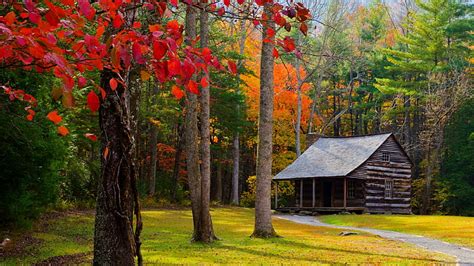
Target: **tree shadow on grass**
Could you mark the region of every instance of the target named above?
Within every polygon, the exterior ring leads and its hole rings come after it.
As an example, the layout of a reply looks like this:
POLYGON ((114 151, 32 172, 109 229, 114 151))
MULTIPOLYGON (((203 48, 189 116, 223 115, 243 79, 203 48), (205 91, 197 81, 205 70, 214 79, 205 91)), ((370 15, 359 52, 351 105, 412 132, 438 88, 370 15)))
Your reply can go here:
MULTIPOLYGON (((375 253, 353 250, 316 246, 306 244, 285 239, 279 238, 279 242, 283 242, 283 244, 288 246, 292 246, 305 249, 314 249, 320 251, 342 252, 342 253, 363 255, 368 256, 381 256, 404 260, 412 260, 421 262, 432 263, 451 263, 451 261, 440 260, 430 259, 422 259, 414 257, 394 255, 390 254, 379 253, 375 253)), ((334 261, 329 261, 318 259, 311 259, 303 257, 297 257, 297 258, 280 254, 276 254, 268 252, 251 249, 238 246, 222 244, 220 245, 216 244, 213 248, 218 248, 241 252, 265 257, 270 257, 277 258, 283 260, 303 260, 308 262, 317 263, 327 263, 333 265, 344 265, 347 263, 338 263, 334 261)))

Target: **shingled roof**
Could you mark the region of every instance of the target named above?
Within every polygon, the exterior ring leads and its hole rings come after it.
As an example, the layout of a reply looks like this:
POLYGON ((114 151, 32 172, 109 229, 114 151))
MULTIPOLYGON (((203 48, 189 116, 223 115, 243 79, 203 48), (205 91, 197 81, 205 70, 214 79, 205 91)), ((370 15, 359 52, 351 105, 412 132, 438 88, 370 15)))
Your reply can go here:
POLYGON ((387 133, 383 134, 349 137, 321 137, 312 145, 299 157, 291 164, 273 178, 277 180, 319 177, 342 177, 347 175, 365 162, 392 134, 387 133))

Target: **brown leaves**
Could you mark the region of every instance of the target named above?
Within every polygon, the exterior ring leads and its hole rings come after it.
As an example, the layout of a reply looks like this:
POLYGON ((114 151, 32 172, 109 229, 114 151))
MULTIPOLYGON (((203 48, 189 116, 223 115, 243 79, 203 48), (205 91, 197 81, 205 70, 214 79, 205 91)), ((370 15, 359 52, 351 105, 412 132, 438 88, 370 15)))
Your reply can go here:
POLYGON ((306 36, 307 36, 308 27, 306 23, 301 23, 300 27, 299 28, 302 33, 306 36))

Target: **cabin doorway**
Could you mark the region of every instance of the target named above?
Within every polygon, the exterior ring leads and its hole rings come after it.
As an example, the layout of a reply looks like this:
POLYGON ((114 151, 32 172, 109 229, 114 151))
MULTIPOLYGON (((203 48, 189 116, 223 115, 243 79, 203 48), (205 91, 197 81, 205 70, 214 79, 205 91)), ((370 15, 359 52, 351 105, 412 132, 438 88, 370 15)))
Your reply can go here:
POLYGON ((329 181, 324 181, 323 184, 323 207, 332 207, 332 199, 333 183, 329 181))

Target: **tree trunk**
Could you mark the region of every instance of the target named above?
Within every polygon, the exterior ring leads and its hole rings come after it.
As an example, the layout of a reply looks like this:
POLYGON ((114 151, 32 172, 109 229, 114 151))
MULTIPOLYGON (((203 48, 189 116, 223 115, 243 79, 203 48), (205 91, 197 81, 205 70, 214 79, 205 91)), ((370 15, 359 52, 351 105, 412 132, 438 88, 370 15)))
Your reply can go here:
MULTIPOLYGON (((302 79, 300 73, 300 61, 298 57, 296 57, 295 68, 296 68, 297 88, 297 114, 295 130, 295 142, 296 156, 297 158, 301 155, 300 134, 302 110, 302 100, 301 89, 303 80, 302 79)), ((298 31, 297 36, 297 44, 301 46, 301 41, 300 34, 298 31)))
POLYGON ((129 90, 120 85, 114 92, 110 87, 109 80, 117 77, 111 70, 103 70, 101 76, 101 86, 107 93, 107 97, 102 102, 99 112, 99 120, 101 131, 102 154, 101 159, 101 177, 98 184, 94 241, 94 264, 99 265, 131 265, 135 263, 134 256, 138 256, 140 265, 141 263, 139 234, 142 226, 136 184, 135 166, 133 160, 134 145, 130 120, 129 90), (137 227, 134 234, 133 219, 134 212, 136 216, 137 227))
MULTIPOLYGON (((202 204, 206 202, 208 195, 203 197, 203 189, 207 184, 203 186, 199 163, 200 159, 199 152, 200 148, 198 124, 198 98, 196 94, 187 91, 187 96, 185 122, 185 140, 186 144, 185 148, 189 187, 192 205, 193 220, 194 228, 192 240, 200 242, 211 242, 213 239, 212 225, 209 213, 209 207, 202 204), (204 201, 202 199, 206 197, 204 201)), ((186 41, 188 45, 192 45, 192 41, 196 39, 196 10, 192 5, 188 5, 186 12, 185 30, 186 34, 186 41)), ((205 192, 209 193, 209 189, 205 188, 205 192)), ((208 139, 202 141, 209 141, 208 139)))
MULTIPOLYGON (((333 123, 333 136, 339 136, 339 129, 337 121, 339 119, 335 117, 339 116, 338 115, 338 111, 336 103, 336 92, 333 92, 333 118, 336 119, 333 123)), ((336 89, 336 87, 333 88, 336 89)))
MULTIPOLYGON (((232 161, 233 159, 232 183, 231 199, 231 203, 237 205, 239 204, 239 178, 240 156, 240 134, 238 131, 234 133, 233 140, 232 161)), ((241 34, 239 42, 239 54, 243 56, 245 51, 245 43, 247 38, 246 21, 244 20, 240 20, 240 28, 241 34)), ((239 67, 244 63, 244 60, 239 60, 239 67)), ((237 111, 240 112, 240 106, 241 105, 237 104, 237 111)), ((240 80, 240 75, 238 72, 237 76, 240 80)), ((240 94, 240 87, 238 91, 240 94)))
MULTIPOLYGON (((155 125, 151 125, 150 140, 150 150, 151 154, 150 159, 150 164, 149 181, 148 186, 149 184, 148 192, 149 196, 153 196, 155 193, 156 182, 157 162, 157 150, 158 132, 157 128, 155 125)), ((155 105, 157 101, 158 93, 158 87, 155 83, 155 85, 153 89, 152 101, 153 105, 155 105)))
POLYGON ((215 183, 215 199, 220 202, 223 202, 223 186, 222 167, 222 162, 218 161, 217 162, 216 176, 215 183))
MULTIPOLYGON (((199 240, 200 235, 201 221, 200 217, 201 209, 201 176, 199 162, 199 151, 198 120, 197 116, 198 106, 197 95, 186 90, 187 99, 186 103, 185 126, 185 147, 187 171, 192 207, 193 219, 194 227, 193 240, 199 240)), ((186 35, 186 41, 189 43, 196 38, 196 16, 194 8, 190 5, 187 6, 185 27, 186 35)))
MULTIPOLYGON (((274 47, 274 36, 268 36, 268 29, 275 30, 275 23, 270 20, 264 24, 263 35, 263 40, 270 39, 270 42, 262 41, 261 63, 260 70, 260 103, 258 133, 257 160, 256 175, 256 191, 255 214, 255 225, 253 235, 255 237, 272 237, 276 235, 272 225, 271 210, 271 190, 272 168, 272 142, 273 124, 274 68, 274 59, 272 54, 274 47)), ((267 2, 264 6, 264 12, 271 18, 271 5, 267 2)))
POLYGON ((182 149, 183 143, 182 145, 183 140, 182 133, 182 126, 178 121, 176 133, 177 134, 176 139, 176 149, 174 165, 173 170, 173 179, 172 198, 176 203, 177 201, 177 194, 179 178, 180 165, 181 159, 182 149))
MULTIPOLYGON (((202 161, 201 166, 201 210, 202 228, 200 231, 202 232, 201 241, 209 243, 215 239, 210 212, 210 197, 211 175, 211 162, 210 139, 210 88, 209 87, 202 87, 200 100, 201 100, 201 158, 202 161)), ((208 13, 206 10, 206 4, 202 4, 202 8, 200 15, 200 40, 201 48, 205 48, 208 47, 209 32, 208 17, 208 13)), ((208 73, 204 72, 204 77, 209 81, 209 77, 208 73)))
POLYGON ((231 203, 235 205, 239 205, 239 163, 240 159, 239 140, 239 134, 238 132, 234 134, 233 141, 233 147, 232 151, 233 161, 232 184, 231 203))

